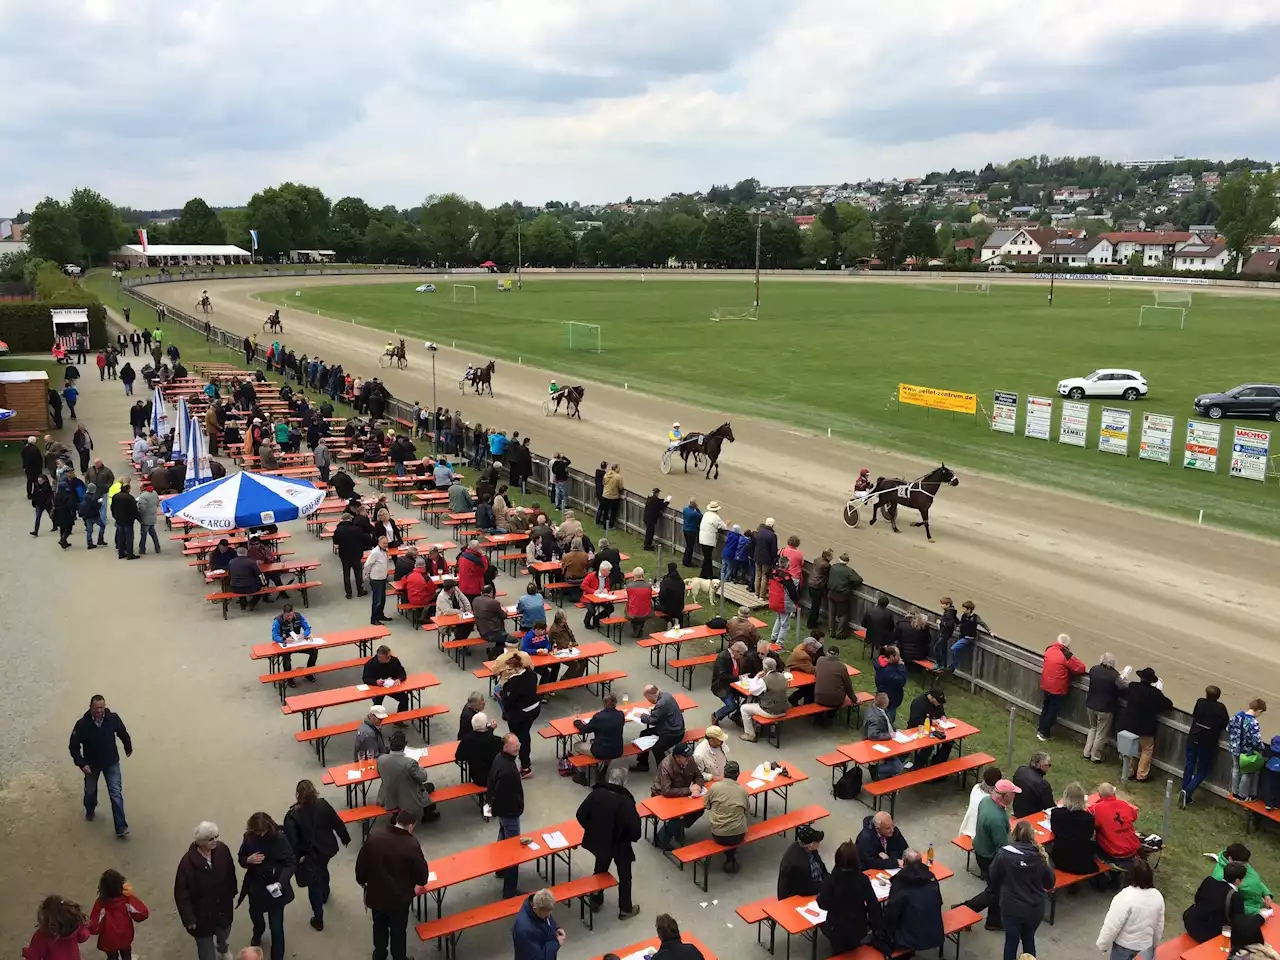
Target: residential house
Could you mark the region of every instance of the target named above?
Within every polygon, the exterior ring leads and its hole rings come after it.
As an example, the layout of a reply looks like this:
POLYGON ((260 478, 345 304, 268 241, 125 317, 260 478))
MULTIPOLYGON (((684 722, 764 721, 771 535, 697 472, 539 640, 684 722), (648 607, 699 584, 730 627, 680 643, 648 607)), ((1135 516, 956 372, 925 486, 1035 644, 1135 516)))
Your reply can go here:
POLYGON ((1194 179, 1190 174, 1172 175, 1169 180, 1168 192, 1171 196, 1180 197, 1189 195, 1193 192, 1195 185, 1194 179))
POLYGON ((1202 271, 1221 271, 1227 269, 1230 258, 1225 242, 1220 240, 1215 240, 1208 242, 1195 242, 1184 244, 1170 256, 1171 264, 1174 270, 1202 271))
POLYGON ((1190 232, 1198 235, 1203 238, 1218 236, 1218 232, 1215 224, 1193 224, 1188 227, 1190 232))
POLYGON ((983 245, 981 253, 981 262, 992 262, 1004 260, 1035 263, 1039 260, 1042 249, 1063 235, 1053 229, 1020 227, 1013 229, 996 229, 983 245))
POLYGON ((1087 188, 1081 188, 1077 186, 1064 186, 1054 190, 1051 197, 1055 203, 1082 203, 1092 198, 1095 190, 1087 188))
POLYGON ((1062 236, 1049 241, 1041 250, 1039 257, 1040 262, 1080 266, 1109 265, 1113 263, 1114 249, 1112 243, 1103 236, 1091 237, 1078 237, 1062 236))
POLYGON ((1202 243, 1202 237, 1189 231, 1170 231, 1136 232, 1123 231, 1100 234, 1114 245, 1114 262, 1121 263, 1127 262, 1134 253, 1142 253, 1142 266, 1160 266, 1182 247, 1190 243, 1202 243))
POLYGON ((1253 254, 1246 262, 1241 273, 1248 274, 1277 274, 1280 270, 1280 251, 1260 251, 1253 254))
POLYGON ((1201 183, 1207 188, 1215 188, 1219 185, 1221 178, 1219 173, 1212 171, 1207 171, 1201 174, 1201 183))
POLYGON ((791 218, 800 231, 807 231, 817 219, 815 215, 796 215, 791 218))

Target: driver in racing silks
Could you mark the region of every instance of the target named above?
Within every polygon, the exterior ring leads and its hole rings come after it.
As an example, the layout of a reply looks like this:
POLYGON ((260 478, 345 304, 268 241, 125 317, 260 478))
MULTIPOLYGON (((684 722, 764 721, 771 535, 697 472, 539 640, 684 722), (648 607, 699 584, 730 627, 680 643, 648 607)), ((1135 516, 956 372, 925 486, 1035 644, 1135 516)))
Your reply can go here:
POLYGON ((871 490, 873 485, 869 477, 869 469, 864 467, 859 472, 858 476, 854 484, 853 488, 854 494, 863 493, 871 490))
POLYGON ((386 356, 391 357, 395 356, 395 349, 394 345, 390 340, 385 344, 384 353, 386 356))
POLYGON ((475 368, 473 363, 468 363, 462 379, 465 382, 472 382, 474 379, 475 368))
POLYGON ((552 380, 549 385, 549 396, 553 399, 557 399, 564 388, 558 386, 555 380, 552 380))
POLYGON ((685 438, 682 432, 680 422, 674 422, 668 432, 669 450, 675 450, 680 447, 685 438))

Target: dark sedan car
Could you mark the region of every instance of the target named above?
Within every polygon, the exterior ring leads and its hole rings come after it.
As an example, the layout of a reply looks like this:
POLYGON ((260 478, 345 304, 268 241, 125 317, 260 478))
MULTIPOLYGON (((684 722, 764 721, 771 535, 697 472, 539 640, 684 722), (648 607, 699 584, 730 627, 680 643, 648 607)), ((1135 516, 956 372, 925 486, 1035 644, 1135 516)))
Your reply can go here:
POLYGON ((1194 401, 1195 411, 1214 420, 1224 417, 1259 417, 1280 420, 1280 386, 1265 384, 1243 384, 1224 392, 1205 394, 1196 397, 1194 401))

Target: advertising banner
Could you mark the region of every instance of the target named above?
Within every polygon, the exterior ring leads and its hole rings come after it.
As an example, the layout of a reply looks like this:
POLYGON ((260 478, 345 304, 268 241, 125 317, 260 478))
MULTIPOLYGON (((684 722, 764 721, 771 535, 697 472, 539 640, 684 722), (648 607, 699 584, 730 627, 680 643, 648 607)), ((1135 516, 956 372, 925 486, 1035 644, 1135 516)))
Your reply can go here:
POLYGON ((1127 456, 1131 421, 1131 410, 1103 407, 1101 413, 1099 442, 1098 450, 1127 456))
POLYGON ((1141 430, 1139 458, 1169 463, 1171 459, 1172 437, 1175 417, 1153 413, 1144 413, 1141 430))
POLYGON ((977 397, 973 394, 935 388, 900 383, 898 387, 898 402, 972 415, 976 413, 977 397))
POLYGON ((1032 438, 1050 440, 1051 420, 1053 402, 1052 398, 1030 396, 1026 397, 1026 411, 1024 427, 1024 436, 1032 438))
POLYGON ((1018 404, 1018 394, 995 391, 991 423, 992 431, 1014 434, 1016 430, 1016 424, 1018 404))
POLYGON ((1082 448, 1086 446, 1087 431, 1089 414, 1089 404, 1073 401, 1062 401, 1059 435, 1059 443, 1077 446, 1082 448))
POLYGON ((1229 475, 1265 482, 1268 462, 1270 432, 1237 427, 1235 429, 1229 475))
POLYGON ((1209 472, 1216 472, 1216 468, 1220 442, 1221 424, 1192 420, 1188 420, 1184 450, 1184 467, 1209 472))

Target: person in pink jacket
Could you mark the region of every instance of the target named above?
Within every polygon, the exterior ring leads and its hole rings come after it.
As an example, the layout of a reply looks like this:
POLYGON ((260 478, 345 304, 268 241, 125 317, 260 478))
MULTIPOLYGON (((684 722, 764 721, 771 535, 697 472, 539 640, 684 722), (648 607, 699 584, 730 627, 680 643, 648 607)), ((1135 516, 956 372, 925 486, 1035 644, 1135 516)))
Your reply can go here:
POLYGON ((37 928, 27 947, 23 948, 23 960, 80 960, 79 944, 89 940, 90 934, 86 917, 79 904, 56 895, 50 895, 42 901, 37 914, 37 928))
POLYGON ((1038 741, 1049 740, 1050 733, 1068 694, 1072 677, 1082 675, 1087 671, 1086 665, 1071 653, 1069 636, 1064 633, 1058 635, 1057 640, 1047 648, 1044 654, 1041 678, 1041 687, 1043 696, 1037 734, 1038 741))

